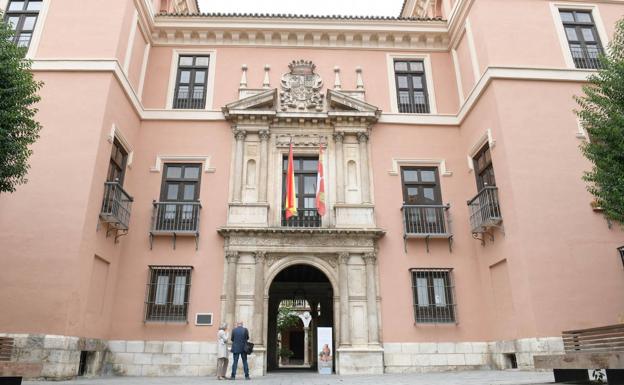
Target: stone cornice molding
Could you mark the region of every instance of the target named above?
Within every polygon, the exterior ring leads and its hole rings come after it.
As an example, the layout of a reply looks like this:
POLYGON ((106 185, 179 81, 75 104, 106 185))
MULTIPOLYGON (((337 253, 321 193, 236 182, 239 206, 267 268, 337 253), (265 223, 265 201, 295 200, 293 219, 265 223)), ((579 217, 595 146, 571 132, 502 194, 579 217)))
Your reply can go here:
POLYGON ((296 235, 322 235, 337 236, 348 235, 366 237, 378 239, 385 235, 385 230, 379 228, 373 229, 361 229, 339 228, 301 228, 279 227, 250 227, 246 228, 232 227, 221 227, 216 231, 221 235, 225 237, 234 234, 262 235, 263 234, 296 235))

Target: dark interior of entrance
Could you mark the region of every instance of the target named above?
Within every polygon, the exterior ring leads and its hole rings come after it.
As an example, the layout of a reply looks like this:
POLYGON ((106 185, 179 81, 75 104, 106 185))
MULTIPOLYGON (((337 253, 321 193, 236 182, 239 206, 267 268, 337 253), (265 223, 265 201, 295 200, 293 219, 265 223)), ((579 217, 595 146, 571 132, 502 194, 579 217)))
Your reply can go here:
POLYGON ((288 267, 281 271, 274 279, 269 289, 267 355, 267 370, 290 369, 302 369, 315 370, 318 358, 317 354, 316 327, 334 327, 334 313, 333 292, 331 284, 323 272, 312 266, 300 264, 288 267), (311 317, 308 331, 304 330, 304 324, 302 320, 293 322, 287 327, 278 328, 278 315, 281 311, 282 316, 288 314, 299 316, 308 311, 311 317))

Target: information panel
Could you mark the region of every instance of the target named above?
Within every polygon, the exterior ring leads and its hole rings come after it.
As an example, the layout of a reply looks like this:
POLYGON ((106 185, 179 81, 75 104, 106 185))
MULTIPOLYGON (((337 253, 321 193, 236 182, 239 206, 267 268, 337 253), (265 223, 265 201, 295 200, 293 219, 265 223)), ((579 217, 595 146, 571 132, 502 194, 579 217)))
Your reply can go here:
POLYGON ((332 327, 318 327, 317 330, 318 363, 318 370, 319 374, 332 374, 333 370, 333 355, 334 353, 332 349, 333 345, 332 340, 332 327))

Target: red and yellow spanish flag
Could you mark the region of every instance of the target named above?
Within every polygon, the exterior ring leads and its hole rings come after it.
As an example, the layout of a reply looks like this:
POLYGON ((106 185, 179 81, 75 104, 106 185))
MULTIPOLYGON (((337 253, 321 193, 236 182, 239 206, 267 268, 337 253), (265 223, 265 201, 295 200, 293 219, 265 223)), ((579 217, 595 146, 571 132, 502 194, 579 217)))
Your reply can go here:
POLYGON ((293 150, 293 146, 291 141, 289 150, 286 183, 286 191, 285 214, 287 220, 293 216, 297 216, 297 203, 295 185, 294 171, 293 150))
POLYGON ((324 146, 320 145, 319 154, 318 168, 317 179, 316 204, 317 210, 319 215, 321 216, 325 215, 326 210, 325 203, 325 190, 324 181, 323 158, 323 147, 324 146))

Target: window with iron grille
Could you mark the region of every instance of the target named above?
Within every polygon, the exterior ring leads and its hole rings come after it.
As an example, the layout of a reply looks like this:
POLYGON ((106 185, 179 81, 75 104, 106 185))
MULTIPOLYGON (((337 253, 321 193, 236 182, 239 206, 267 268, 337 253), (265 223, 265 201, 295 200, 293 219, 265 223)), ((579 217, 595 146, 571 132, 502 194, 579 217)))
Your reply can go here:
POLYGON ((417 323, 452 323, 456 322, 454 295, 454 286, 452 278, 452 269, 435 269, 423 268, 421 269, 411 269, 415 319, 417 323))
POLYGON ((496 186, 496 183, 489 145, 486 144, 473 158, 473 165, 475 172, 477 187, 479 191, 487 186, 496 186))
MULTIPOLYGON (((297 202, 297 216, 294 216, 287 220, 285 216, 285 210, 282 210, 282 226, 295 227, 321 227, 321 219, 316 207, 316 193, 318 174, 318 157, 295 157, 293 158, 294 168, 295 189, 297 202)), ((283 162, 283 189, 282 202, 285 202, 286 196, 286 181, 288 166, 288 157, 284 155, 283 162)))
POLYGON ((398 108, 400 113, 430 113, 426 84, 424 62, 421 60, 395 60, 394 65, 398 108))
POLYGON ((174 321, 183 322, 187 321, 187 317, 190 291, 192 266, 149 266, 150 275, 147 285, 147 295, 145 305, 145 321, 174 321))
POLYGON ((597 31, 592 15, 591 11, 567 10, 560 10, 560 15, 573 60, 576 68, 582 68, 597 69, 600 65, 598 57, 604 52, 597 31))
POLYGON ((5 15, 5 21, 15 33, 12 40, 15 44, 21 47, 28 47, 32 39, 39 14, 43 4, 42 0, 10 0, 5 15))
POLYGON ((178 69, 177 73, 173 108, 178 109, 204 109, 206 103, 207 83, 209 60, 209 56, 180 56, 178 62, 178 69))

